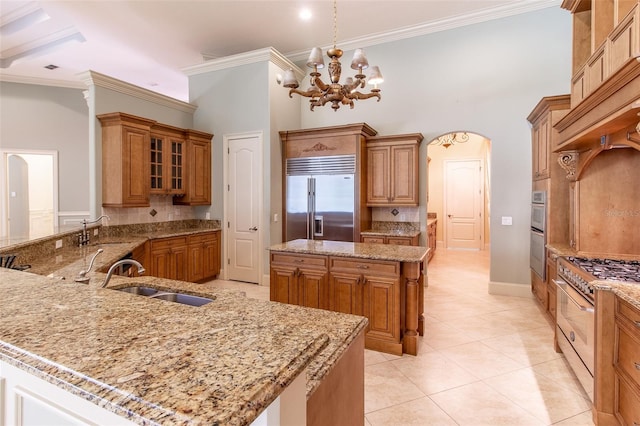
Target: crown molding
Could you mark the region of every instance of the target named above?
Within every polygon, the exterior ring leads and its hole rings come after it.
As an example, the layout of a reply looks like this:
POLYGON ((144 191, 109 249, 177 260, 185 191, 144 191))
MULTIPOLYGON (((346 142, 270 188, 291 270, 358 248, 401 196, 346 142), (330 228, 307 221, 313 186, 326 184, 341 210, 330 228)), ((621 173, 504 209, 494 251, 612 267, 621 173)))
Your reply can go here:
POLYGON ((25 84, 49 86, 76 89, 86 89, 86 85, 79 81, 75 81, 51 79, 37 77, 21 76, 3 73, 0 73, 0 82, 16 83, 25 84))
MULTIPOLYGON (((282 54, 272 47, 268 47, 225 57, 216 59, 206 60, 204 63, 184 68, 180 70, 188 76, 196 75, 255 63, 268 61, 273 63, 284 71, 291 68, 299 75, 305 76, 305 72, 282 54)), ((204 59, 208 56, 203 55, 204 59)))
POLYGON ((189 113, 193 113, 198 108, 195 105, 164 95, 149 90, 97 72, 89 70, 76 75, 85 83, 85 88, 92 85, 108 89, 143 100, 189 113))
MULTIPOLYGON (((495 7, 476 12, 407 27, 354 39, 340 41, 340 48, 345 51, 416 37, 498 19, 548 8, 560 6, 562 0, 540 0, 542 1, 529 2, 495 7)), ((291 52, 286 55, 290 60, 295 62, 307 60, 310 49, 299 51, 291 52)), ((333 46, 323 46, 323 51, 333 46)))

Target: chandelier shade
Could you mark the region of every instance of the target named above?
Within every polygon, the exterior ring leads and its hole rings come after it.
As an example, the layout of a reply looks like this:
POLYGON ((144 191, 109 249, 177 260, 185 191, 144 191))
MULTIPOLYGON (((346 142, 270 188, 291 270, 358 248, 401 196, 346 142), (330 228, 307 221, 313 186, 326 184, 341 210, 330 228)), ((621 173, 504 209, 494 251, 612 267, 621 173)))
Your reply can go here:
POLYGON ((342 68, 340 61, 343 51, 336 47, 337 23, 337 11, 336 0, 334 0, 334 31, 333 48, 327 49, 327 56, 331 59, 327 67, 330 80, 328 84, 323 81, 318 70, 325 67, 321 48, 315 46, 311 51, 306 65, 313 70, 310 73, 310 87, 305 91, 298 89, 299 84, 292 69, 286 70, 283 79, 283 86, 289 89, 289 98, 294 94, 310 98, 310 108, 312 112, 315 107, 330 103, 335 112, 343 105, 349 105, 352 110, 354 106, 354 100, 376 98, 380 101, 381 97, 378 85, 384 81, 378 67, 372 65, 369 81, 374 87, 369 93, 362 93, 357 89, 364 89, 368 80, 362 71, 370 67, 363 49, 359 48, 355 50, 351 65, 352 69, 357 70, 357 74, 353 77, 348 77, 344 84, 340 84, 340 80, 342 68))
POLYGON ((440 145, 447 148, 454 144, 466 143, 469 139, 469 136, 467 132, 461 133, 451 133, 438 137, 437 142, 433 145, 440 145))

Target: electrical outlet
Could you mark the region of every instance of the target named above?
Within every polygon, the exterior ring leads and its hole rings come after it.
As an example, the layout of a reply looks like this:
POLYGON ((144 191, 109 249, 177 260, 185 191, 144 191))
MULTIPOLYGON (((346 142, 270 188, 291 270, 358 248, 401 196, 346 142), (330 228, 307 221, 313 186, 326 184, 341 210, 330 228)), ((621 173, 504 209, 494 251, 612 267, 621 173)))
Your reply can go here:
POLYGON ((55 248, 58 249, 62 248, 63 244, 63 240, 61 239, 57 240, 56 240, 55 244, 55 248))
POLYGON ((94 236, 98 236, 99 234, 99 230, 97 227, 95 230, 94 228, 93 234, 94 236))
POLYGON ((512 225, 512 217, 508 216, 504 216, 502 217, 501 218, 501 223, 502 225, 506 225, 508 226, 512 225))
POLYGON ((210 220, 211 214, 210 216, 210 212, 206 212, 205 214, 205 218, 206 220, 210 220))
POLYGON ((273 219, 275 224, 276 223, 279 221, 279 215, 276 213, 274 213, 273 219))

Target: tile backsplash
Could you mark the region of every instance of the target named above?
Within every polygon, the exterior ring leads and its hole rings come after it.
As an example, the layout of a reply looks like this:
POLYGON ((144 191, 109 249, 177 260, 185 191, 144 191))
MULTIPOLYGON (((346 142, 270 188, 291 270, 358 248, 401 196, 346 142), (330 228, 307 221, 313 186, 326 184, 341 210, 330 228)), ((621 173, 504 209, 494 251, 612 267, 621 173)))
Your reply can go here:
POLYGON ((375 222, 420 222, 420 207, 378 207, 372 209, 372 220, 375 222), (397 215, 392 214, 394 210, 397 211, 397 215))
POLYGON ((150 206, 137 208, 102 208, 103 213, 109 216, 110 220, 105 223, 108 226, 122 225, 138 223, 150 223, 197 219, 195 209, 190 206, 178 206, 173 204, 171 196, 150 196, 150 206))

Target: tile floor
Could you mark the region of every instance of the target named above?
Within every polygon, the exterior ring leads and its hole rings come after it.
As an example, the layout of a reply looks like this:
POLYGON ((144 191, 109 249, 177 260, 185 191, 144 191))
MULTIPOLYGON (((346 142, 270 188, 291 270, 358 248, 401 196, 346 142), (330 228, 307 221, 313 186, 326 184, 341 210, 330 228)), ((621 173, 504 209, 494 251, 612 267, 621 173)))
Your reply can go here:
MULTIPOLYGON (((565 425, 588 426, 592 424, 589 399, 573 375, 562 355, 554 352, 552 327, 532 299, 491 295, 486 292, 489 279, 489 252, 439 250, 428 266, 428 287, 425 293, 426 335, 420 339, 419 356, 397 356, 366 350, 365 357, 365 426, 391 425, 395 426, 414 425, 565 425)), ((218 281, 220 286, 243 289, 250 297, 269 300, 268 288, 249 284, 218 281)))

